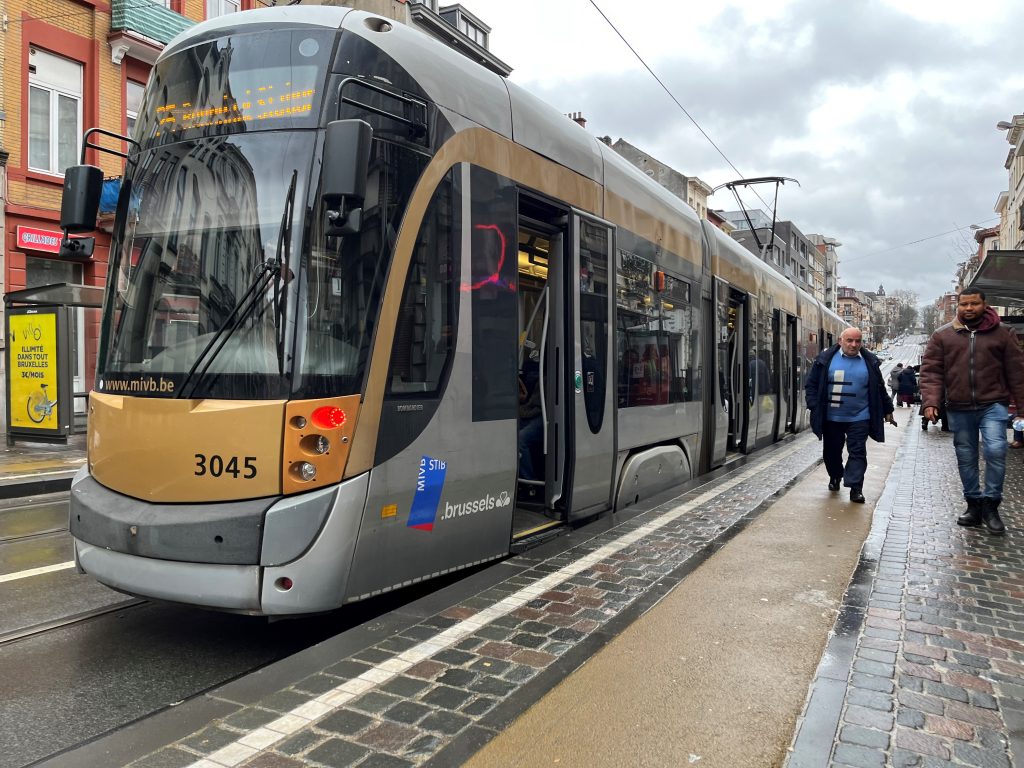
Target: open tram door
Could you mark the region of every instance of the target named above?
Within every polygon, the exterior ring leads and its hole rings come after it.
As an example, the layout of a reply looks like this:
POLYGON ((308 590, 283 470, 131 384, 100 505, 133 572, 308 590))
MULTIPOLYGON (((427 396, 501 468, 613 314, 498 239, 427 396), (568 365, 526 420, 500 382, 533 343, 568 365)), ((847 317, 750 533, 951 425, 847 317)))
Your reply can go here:
POLYGON ((610 270, 613 230, 610 226, 576 213, 569 214, 525 195, 520 198, 519 237, 519 371, 522 404, 518 427, 519 464, 513 538, 518 541, 540 534, 557 525, 609 508, 614 457, 614 417, 609 372, 612 348, 610 270))
POLYGON ((724 428, 716 430, 713 458, 717 456, 722 435, 724 435, 724 457, 730 452, 746 452, 748 445, 747 433, 750 420, 750 384, 748 356, 746 352, 751 346, 748 312, 748 295, 733 288, 723 280, 715 277, 715 308, 717 348, 716 363, 720 399, 724 416, 724 428))
POLYGON ((797 347, 797 329, 796 318, 786 312, 776 310, 776 321, 779 326, 775 335, 779 348, 777 356, 779 363, 780 420, 778 428, 780 434, 797 431, 797 408, 801 400, 798 386, 799 374, 797 347))

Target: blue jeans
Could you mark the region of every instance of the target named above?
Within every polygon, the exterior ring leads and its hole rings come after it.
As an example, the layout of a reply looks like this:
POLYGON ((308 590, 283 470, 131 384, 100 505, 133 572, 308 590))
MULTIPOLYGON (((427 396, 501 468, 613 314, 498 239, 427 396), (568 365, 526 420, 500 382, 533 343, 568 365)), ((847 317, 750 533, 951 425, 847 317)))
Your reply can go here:
POLYGON ((538 480, 538 473, 534 466, 534 452, 541 443, 543 439, 544 422, 542 417, 538 415, 521 423, 518 435, 519 478, 526 480, 538 480))
POLYGON ((839 422, 825 420, 823 427, 823 460, 830 478, 843 478, 844 486, 858 489, 862 488, 867 465, 866 444, 869 434, 869 421, 839 422), (844 444, 848 454, 845 470, 842 457, 844 444))
POLYGON ((1007 447, 1006 430, 1008 419, 1008 406, 997 403, 979 409, 963 410, 948 410, 948 422, 953 435, 959 473, 965 499, 977 499, 983 497, 1001 499, 1005 472, 1007 447), (979 487, 979 432, 981 437, 986 467, 984 494, 979 487))

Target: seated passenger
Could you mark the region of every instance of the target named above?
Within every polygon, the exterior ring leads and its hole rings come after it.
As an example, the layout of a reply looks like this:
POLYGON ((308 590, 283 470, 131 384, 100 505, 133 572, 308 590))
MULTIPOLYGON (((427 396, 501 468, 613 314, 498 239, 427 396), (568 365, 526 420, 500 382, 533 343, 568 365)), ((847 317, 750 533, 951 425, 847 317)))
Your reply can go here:
POLYGON ((518 442, 519 479, 534 481, 540 479, 534 465, 534 455, 542 440, 543 434, 543 423, 541 403, 541 387, 539 381, 534 381, 533 388, 528 388, 521 375, 519 379, 518 442))

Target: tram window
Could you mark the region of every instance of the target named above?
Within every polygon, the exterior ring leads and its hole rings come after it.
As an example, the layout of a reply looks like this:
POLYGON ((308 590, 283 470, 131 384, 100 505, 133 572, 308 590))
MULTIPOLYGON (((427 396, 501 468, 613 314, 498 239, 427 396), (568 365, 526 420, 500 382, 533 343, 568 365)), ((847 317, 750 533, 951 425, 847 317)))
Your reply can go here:
POLYGON ((517 355, 518 318, 516 297, 517 277, 517 249, 516 224, 518 194, 510 180, 475 166, 471 172, 471 244, 471 273, 461 280, 461 291, 469 296, 472 309, 472 417, 475 422, 516 418, 518 410, 517 355))
POLYGON ((372 341, 377 322, 381 293, 401 222, 414 185, 428 161, 422 154, 375 139, 371 150, 370 167, 363 213, 363 225, 358 235, 329 238, 320 228, 326 219, 322 210, 314 214, 315 229, 310 238, 312 247, 307 257, 305 296, 301 299, 306 320, 306 340, 302 355, 301 378, 295 390, 297 396, 312 398, 359 391, 368 368, 372 341))
POLYGON ((424 216, 412 257, 397 321, 390 364, 389 393, 437 393, 446 365, 454 348, 456 322, 458 274, 453 222, 452 178, 450 172, 438 187, 424 216))
POLYGON ((600 432, 603 420, 607 363, 608 321, 608 228, 582 221, 580 236, 580 326, 584 402, 589 426, 594 434, 600 432))
POLYGON ((690 302, 691 286, 684 280, 666 273, 665 288, 661 295, 662 330, 662 341, 668 352, 668 365, 666 373, 669 377, 668 402, 683 402, 692 401, 699 398, 698 385, 694 372, 697 361, 698 343, 695 311, 690 302))
POLYGON ((773 303, 770 295, 764 294, 757 305, 755 334, 756 338, 756 353, 751 350, 750 375, 754 380, 756 374, 756 384, 752 379, 750 387, 751 394, 756 390, 758 394, 774 394, 774 363, 772 353, 774 348, 773 309, 773 303))
POLYGON ((680 278, 666 273, 664 291, 655 291, 653 281, 654 263, 635 254, 619 250, 620 266, 617 295, 619 341, 618 351, 619 361, 618 402, 619 408, 693 401, 701 395, 694 371, 698 359, 697 317, 690 301, 690 283, 680 278))

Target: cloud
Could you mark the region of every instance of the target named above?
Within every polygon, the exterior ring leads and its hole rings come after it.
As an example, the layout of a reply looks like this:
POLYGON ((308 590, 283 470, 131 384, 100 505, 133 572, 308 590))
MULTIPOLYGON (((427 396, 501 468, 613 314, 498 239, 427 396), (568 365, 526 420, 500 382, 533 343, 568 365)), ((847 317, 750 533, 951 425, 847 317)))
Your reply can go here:
MULTIPOLYGON (((769 3, 735 2, 694 12, 690 3, 596 1, 736 169, 729 165, 587 2, 560 3, 560 13, 573 6, 574 25, 551 25, 552 43, 539 42, 537 24, 522 26, 547 67, 530 66, 511 78, 564 112, 583 111, 594 134, 621 137, 686 174, 695 175, 714 186, 741 176, 781 175, 798 178, 801 187, 786 185, 779 193, 779 215, 801 228, 840 239, 840 282, 862 289, 908 289, 929 300, 949 289, 955 265, 974 247, 967 224, 994 224, 992 205, 1009 180, 1002 164, 1009 146, 993 124, 1024 109, 1024 76, 1018 74, 1014 28, 1002 18, 1014 18, 1011 4, 978 0, 966 11, 962 4, 929 2, 927 12, 906 2, 815 0, 769 3), (903 244, 960 226, 961 232, 912 247, 903 244), (676 46, 671 44, 671 30, 679 31, 676 46)), ((533 17, 525 0, 515 5, 521 20, 544 18, 543 10, 533 17)), ((736 207, 724 191, 711 201, 715 207, 736 207)), ((516 68, 516 55, 491 48, 516 68)), ((491 24, 487 3, 481 3, 479 14, 491 24)), ((511 14, 504 23, 520 24, 511 14)), ((746 203, 764 207, 752 196, 746 203)))

